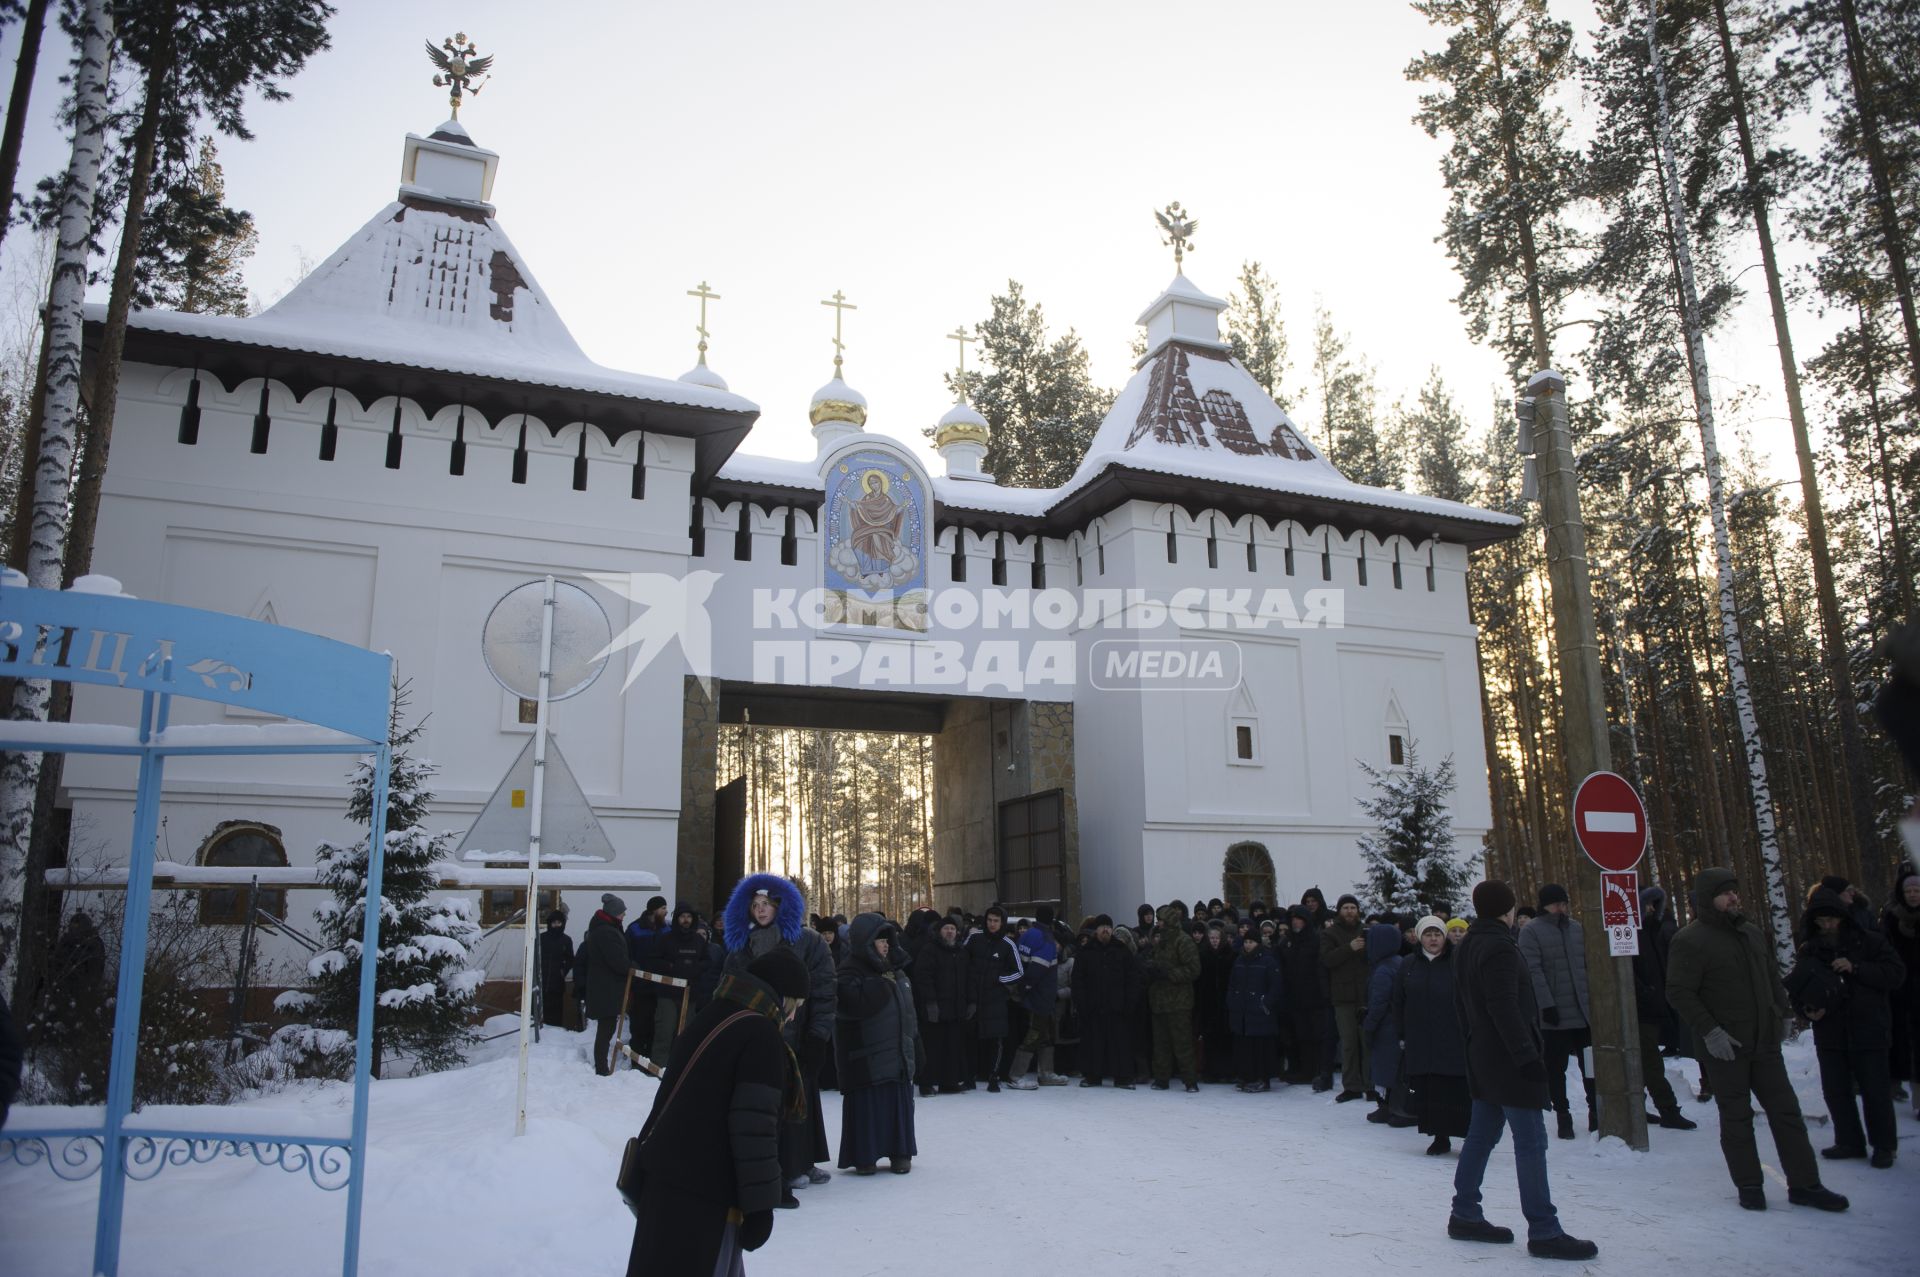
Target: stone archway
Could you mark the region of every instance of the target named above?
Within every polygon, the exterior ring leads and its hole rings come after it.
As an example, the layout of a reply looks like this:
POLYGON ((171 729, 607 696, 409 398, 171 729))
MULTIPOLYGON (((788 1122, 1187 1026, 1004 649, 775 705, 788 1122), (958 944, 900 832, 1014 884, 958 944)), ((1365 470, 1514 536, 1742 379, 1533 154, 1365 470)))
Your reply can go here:
POLYGON ((1243 911, 1254 901, 1261 901, 1271 907, 1275 904, 1276 884, 1274 867, 1269 853, 1263 845, 1255 842, 1240 842, 1230 847, 1226 854, 1223 867, 1223 896, 1227 901, 1243 911))
POLYGON ((1080 872, 1075 793, 1073 704, 910 694, 885 695, 863 690, 757 684, 716 679, 710 692, 689 676, 684 689, 681 792, 673 899, 711 900, 716 911, 740 873, 733 861, 722 864, 720 853, 729 836, 722 823, 739 821, 739 813, 717 809, 719 725, 750 720, 756 726, 917 734, 932 739, 931 904, 980 911, 996 899, 1014 907, 1037 903, 1012 899, 1008 889, 1034 880, 1030 861, 1009 865, 1002 809, 1009 801, 1058 793, 1058 807, 1045 861, 1048 900, 1064 918, 1078 913, 1080 872))

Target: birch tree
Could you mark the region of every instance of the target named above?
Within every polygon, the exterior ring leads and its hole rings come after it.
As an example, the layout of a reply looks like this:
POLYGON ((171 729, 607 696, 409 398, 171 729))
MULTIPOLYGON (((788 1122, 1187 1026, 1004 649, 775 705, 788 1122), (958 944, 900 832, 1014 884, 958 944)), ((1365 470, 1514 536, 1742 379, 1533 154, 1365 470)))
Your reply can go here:
MULTIPOLYGON (((79 47, 74 76, 74 132, 69 164, 60 194, 56 254, 48 307, 48 358, 44 406, 39 431, 39 452, 33 475, 34 501, 26 557, 28 585, 53 590, 61 587, 78 428, 82 366, 82 310, 87 281, 94 198, 105 148, 108 119, 108 56, 114 32, 108 0, 86 0, 80 14, 79 47)), ((11 956, 17 943, 33 814, 42 754, 12 750, 0 755, 0 954, 11 956)), ((52 687, 47 680, 17 680, 10 715, 16 720, 44 721, 52 687)))
POLYGON ((1716 433, 1703 324, 1690 247, 1690 235, 1675 151, 1663 56, 1658 35, 1657 2, 1648 4, 1647 41, 1657 105, 1660 162, 1669 207, 1673 254, 1680 293, 1708 491, 1718 585, 1717 598, 1729 684, 1745 754, 1748 783, 1766 883, 1769 918, 1777 960, 1784 967, 1792 963, 1792 945, 1785 876, 1767 774, 1766 757, 1747 676, 1730 553, 1723 471, 1716 433))

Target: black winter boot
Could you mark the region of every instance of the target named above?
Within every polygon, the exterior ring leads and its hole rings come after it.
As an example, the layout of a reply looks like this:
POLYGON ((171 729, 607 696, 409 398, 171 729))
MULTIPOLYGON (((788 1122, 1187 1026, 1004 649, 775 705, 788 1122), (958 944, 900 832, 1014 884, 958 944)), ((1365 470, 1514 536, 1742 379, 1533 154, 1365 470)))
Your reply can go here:
POLYGON ((1564 1233, 1556 1237, 1528 1241, 1529 1254, 1536 1257, 1578 1261, 1592 1259, 1598 1255, 1598 1247, 1594 1242, 1580 1239, 1564 1233))
POLYGON ((1557 1115, 1557 1138, 1564 1140, 1571 1140, 1575 1138, 1575 1133, 1571 1116, 1569 1110, 1558 1110, 1557 1115))

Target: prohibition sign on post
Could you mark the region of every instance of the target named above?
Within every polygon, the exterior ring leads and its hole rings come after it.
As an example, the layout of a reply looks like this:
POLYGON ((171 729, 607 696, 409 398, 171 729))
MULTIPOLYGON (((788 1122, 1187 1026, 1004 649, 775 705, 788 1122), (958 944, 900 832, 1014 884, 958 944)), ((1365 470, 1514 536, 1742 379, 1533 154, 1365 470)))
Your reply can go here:
POLYGON ((1623 872, 1634 868, 1643 855, 1648 838, 1646 812, 1639 795, 1626 779, 1607 770, 1590 773, 1579 785, 1573 801, 1573 822, 1576 839, 1589 859, 1604 871, 1623 872))

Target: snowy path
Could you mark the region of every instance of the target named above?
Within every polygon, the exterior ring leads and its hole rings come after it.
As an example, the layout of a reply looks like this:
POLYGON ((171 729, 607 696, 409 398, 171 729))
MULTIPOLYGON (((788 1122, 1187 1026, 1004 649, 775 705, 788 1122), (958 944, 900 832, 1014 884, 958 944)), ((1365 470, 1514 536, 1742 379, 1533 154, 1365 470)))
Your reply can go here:
MULTIPOLYGON (((1048 1270, 1171 1274, 1223 1268, 1262 1274, 1339 1263, 1341 1271, 1541 1270, 1523 1248, 1471 1246, 1444 1237, 1453 1160, 1424 1157, 1424 1137, 1365 1124, 1360 1109, 1299 1088, 1250 1097, 1221 1085, 1200 1093, 1063 1089, 933 1098, 918 1105, 920 1153, 911 1176, 837 1177, 801 1193, 802 1209, 778 1214, 773 1241, 748 1262, 754 1277, 971 1272, 985 1253, 1038 1257, 1048 1270)), ((463 1071, 375 1085, 362 1272, 372 1275, 590 1274, 622 1271, 632 1224, 612 1187, 619 1149, 651 1104, 653 1081, 629 1072, 607 1081, 591 1077, 578 1034, 552 1034, 535 1053, 528 1137, 511 1138, 514 1069, 509 1040, 463 1071)), ((1556 1201, 1570 1232, 1599 1241, 1601 1265, 1624 1271, 1654 1256, 1705 1261, 1721 1272, 1900 1272, 1913 1262, 1911 1217, 1920 1183, 1920 1126, 1901 1105, 1906 1152, 1892 1171, 1873 1171, 1860 1161, 1827 1168, 1829 1184, 1854 1200, 1844 1218, 1788 1207, 1761 1122, 1773 1209, 1762 1216, 1738 1210, 1720 1158, 1712 1105, 1690 1104, 1699 1132, 1655 1132, 1648 1156, 1590 1141, 1552 1142, 1549 1165, 1556 1201)), ((229 1158, 208 1166, 174 1168, 129 1189, 122 1272, 129 1277, 274 1273, 294 1277, 338 1273, 344 1193, 322 1193, 298 1176, 229 1158)), ((0 1165, 0 1272, 11 1277, 79 1277, 87 1271, 98 1179, 66 1185, 46 1169, 0 1165)), ((245 1105, 265 1121, 346 1120, 347 1089, 333 1086, 289 1091, 245 1105)), ((1488 1217, 1523 1231, 1508 1149, 1500 1150, 1487 1174, 1488 1217)), ((1789 1056, 1807 1113, 1824 1114, 1809 1046, 1789 1056)), ((827 1115, 837 1148, 838 1096, 827 1095, 827 1115)), ((1815 1147, 1829 1142, 1824 1124, 1814 1124, 1815 1147)))

